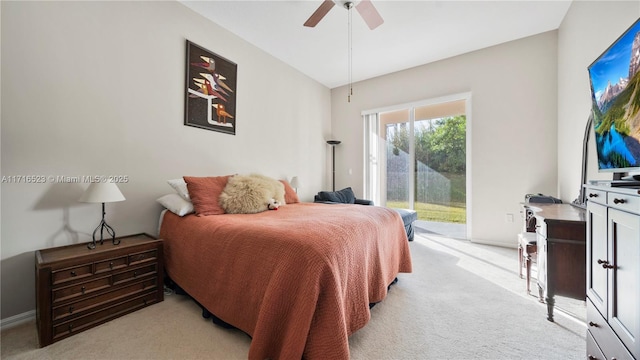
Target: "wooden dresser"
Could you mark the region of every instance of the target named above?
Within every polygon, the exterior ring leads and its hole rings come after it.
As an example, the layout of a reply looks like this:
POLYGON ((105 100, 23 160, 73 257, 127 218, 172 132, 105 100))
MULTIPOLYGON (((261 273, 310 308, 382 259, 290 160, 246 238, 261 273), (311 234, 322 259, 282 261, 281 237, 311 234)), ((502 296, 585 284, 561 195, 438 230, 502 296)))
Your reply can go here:
POLYGON ((163 242, 145 233, 117 238, 121 241, 119 245, 113 245, 111 239, 105 240, 103 245, 97 245, 96 249, 90 250, 85 243, 36 251, 36 315, 40 347, 45 346, 118 317, 163 300, 163 242))
POLYGON ((567 204, 542 204, 536 203, 525 206, 531 210, 536 219, 537 249, 538 285, 540 300, 547 303, 547 317, 548 321, 554 321, 553 314, 555 302, 555 295, 564 296, 584 300, 586 296, 585 284, 586 232, 586 218, 584 209, 567 204))
POLYGON ((591 360, 596 359, 640 359, 640 189, 597 186, 587 186, 587 260, 586 264, 587 310, 587 358, 591 360))

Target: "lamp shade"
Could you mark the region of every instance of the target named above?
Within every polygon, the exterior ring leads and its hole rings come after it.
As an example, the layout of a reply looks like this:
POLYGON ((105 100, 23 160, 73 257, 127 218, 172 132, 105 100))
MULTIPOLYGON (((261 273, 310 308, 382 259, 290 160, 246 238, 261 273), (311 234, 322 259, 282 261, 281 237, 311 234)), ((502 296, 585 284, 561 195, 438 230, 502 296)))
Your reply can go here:
POLYGON ((79 201, 81 202, 94 203, 102 203, 124 201, 125 198, 115 183, 111 182, 106 182, 104 183, 100 182, 98 183, 91 183, 80 198, 79 201))
POLYGON ((300 186, 300 182, 297 176, 293 176, 290 183, 291 187, 295 188, 299 188, 300 186))

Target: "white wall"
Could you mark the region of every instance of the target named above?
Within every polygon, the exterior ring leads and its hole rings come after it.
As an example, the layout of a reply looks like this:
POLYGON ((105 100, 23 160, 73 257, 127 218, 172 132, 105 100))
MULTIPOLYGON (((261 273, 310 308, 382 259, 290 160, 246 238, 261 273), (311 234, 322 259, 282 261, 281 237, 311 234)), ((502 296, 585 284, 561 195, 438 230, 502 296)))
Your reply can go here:
MULTIPOLYGON (((330 136, 330 90, 176 2, 2 2, 1 7, 1 104, 1 176, 36 175, 127 175, 130 181, 119 186, 127 201, 107 205, 107 222, 121 235, 142 232, 156 234, 160 207, 154 199, 171 191, 165 180, 188 175, 201 176, 256 172, 279 178, 299 176, 303 183, 300 193, 302 199, 309 201, 314 193, 325 186, 328 150, 323 140, 330 136), (183 125, 186 38, 238 64, 237 109, 237 134, 233 136, 183 125)), ((88 241, 101 216, 100 205, 76 202, 87 184, 64 184, 47 182, 43 184, 1 183, 1 318, 5 319, 35 309, 34 251, 38 249, 88 241)))
POLYGON ((520 203, 527 193, 538 192, 555 195, 557 179, 557 101, 556 82, 557 32, 553 31, 466 54, 452 58, 354 84, 351 103, 347 102, 346 87, 332 89, 332 129, 335 137, 344 141, 336 150, 337 188, 352 186, 358 195, 363 193, 363 122, 360 116, 361 111, 469 92, 472 96, 471 131, 471 159, 469 178, 472 182, 470 205, 472 230, 471 237, 473 241, 515 246, 517 233, 522 225, 519 219, 520 203), (515 220, 512 224, 504 221, 507 213, 514 214, 515 220))
MULTIPOLYGON (((630 26, 640 17, 640 1, 574 1, 571 6, 559 30, 558 50, 558 192, 562 198, 567 200, 576 198, 580 189, 582 158, 582 146, 585 128, 591 107, 589 78, 587 68, 594 61, 630 26)), ((597 167, 595 143, 591 130, 588 152, 589 157, 587 179, 612 179, 612 173, 599 173, 597 167)))

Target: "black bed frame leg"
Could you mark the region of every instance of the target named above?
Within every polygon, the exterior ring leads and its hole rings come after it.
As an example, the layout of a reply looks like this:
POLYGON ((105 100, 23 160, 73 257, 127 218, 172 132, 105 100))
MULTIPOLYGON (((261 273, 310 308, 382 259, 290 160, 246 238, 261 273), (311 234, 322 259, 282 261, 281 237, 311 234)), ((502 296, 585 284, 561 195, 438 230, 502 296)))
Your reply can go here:
POLYGON ((398 282, 398 278, 397 277, 390 283, 392 284, 389 284, 387 289, 390 290, 391 286, 397 283, 398 282))
MULTIPOLYGON (((392 285, 396 284, 398 282, 398 278, 397 277, 388 285, 387 290, 389 291, 392 285)), ((378 303, 369 303, 369 309, 371 309, 378 303)))
POLYGON ((212 314, 206 309, 204 307, 200 307, 202 308, 202 316, 203 318, 208 319, 210 318, 212 314))

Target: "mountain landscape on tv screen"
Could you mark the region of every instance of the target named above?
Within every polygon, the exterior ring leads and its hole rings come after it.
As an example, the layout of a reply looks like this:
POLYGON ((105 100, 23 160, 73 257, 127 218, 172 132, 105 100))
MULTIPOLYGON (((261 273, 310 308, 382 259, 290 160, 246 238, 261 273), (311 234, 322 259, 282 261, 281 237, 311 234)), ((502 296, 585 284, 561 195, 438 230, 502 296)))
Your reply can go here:
MULTIPOLYGON (((600 169, 616 169, 640 166, 640 29, 636 29, 631 47, 626 49, 631 53, 624 59, 630 59, 628 65, 628 78, 620 78, 614 85, 609 81, 606 87, 598 98, 592 93, 595 137, 600 169)), ((607 58, 608 53, 602 57, 607 58)))

